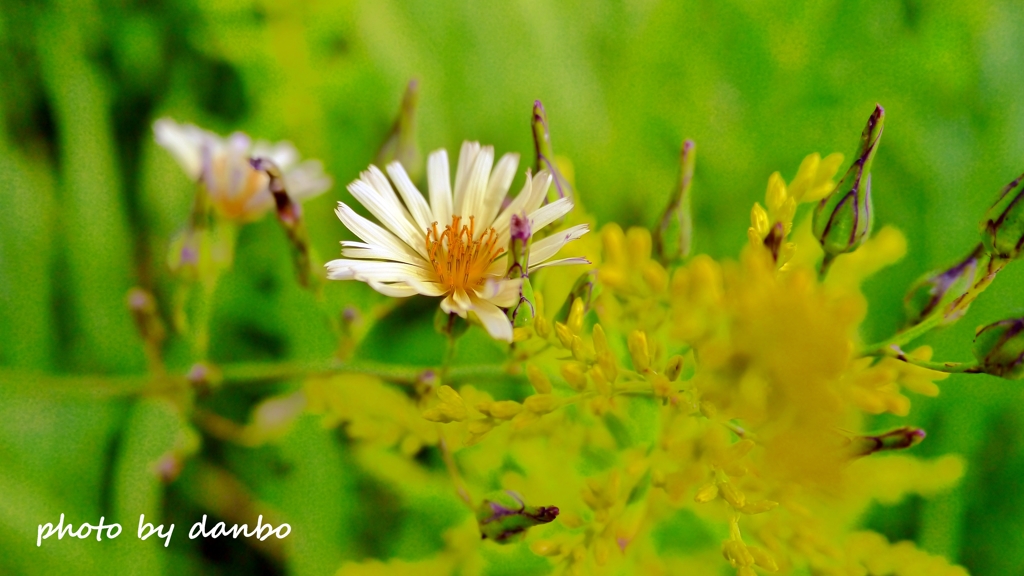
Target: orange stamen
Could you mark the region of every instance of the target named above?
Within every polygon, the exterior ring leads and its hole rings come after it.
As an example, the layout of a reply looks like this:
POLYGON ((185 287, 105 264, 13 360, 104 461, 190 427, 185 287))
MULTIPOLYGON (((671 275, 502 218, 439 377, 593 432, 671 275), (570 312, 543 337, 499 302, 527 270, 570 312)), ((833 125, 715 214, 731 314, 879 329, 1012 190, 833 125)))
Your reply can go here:
POLYGON ((462 216, 452 216, 452 223, 439 233, 437 221, 426 232, 426 250, 430 261, 437 276, 437 281, 445 287, 449 293, 457 289, 468 290, 481 287, 485 279, 485 273, 493 261, 504 252, 504 247, 496 247, 498 236, 494 228, 489 228, 476 239, 474 217, 470 216, 468 225, 462 224, 462 216))

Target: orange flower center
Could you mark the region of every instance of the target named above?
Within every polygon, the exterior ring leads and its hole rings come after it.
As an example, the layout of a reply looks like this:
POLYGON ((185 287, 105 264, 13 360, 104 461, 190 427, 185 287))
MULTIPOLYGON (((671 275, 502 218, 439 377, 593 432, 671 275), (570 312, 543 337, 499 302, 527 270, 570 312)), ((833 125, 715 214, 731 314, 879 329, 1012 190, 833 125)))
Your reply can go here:
POLYGON ((246 160, 221 154, 214 158, 211 167, 206 184, 211 198, 216 208, 227 218, 240 220, 253 217, 249 203, 254 196, 266 188, 268 179, 264 172, 251 169, 246 160))
POLYGON ((476 239, 474 217, 470 216, 468 225, 461 224, 462 216, 452 216, 452 223, 439 233, 437 221, 426 231, 426 250, 439 282, 446 287, 449 293, 457 289, 467 290, 480 287, 484 282, 486 271, 494 260, 504 252, 504 248, 496 246, 498 238, 495 228, 489 228, 476 239))

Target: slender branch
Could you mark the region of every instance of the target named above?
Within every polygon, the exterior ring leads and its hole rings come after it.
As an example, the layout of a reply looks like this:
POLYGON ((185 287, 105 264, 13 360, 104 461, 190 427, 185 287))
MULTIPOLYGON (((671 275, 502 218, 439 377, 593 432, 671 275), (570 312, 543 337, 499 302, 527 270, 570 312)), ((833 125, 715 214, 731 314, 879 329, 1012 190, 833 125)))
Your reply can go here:
MULTIPOLYGON (((56 390, 63 392, 107 396, 121 396, 159 392, 179 388, 188 382, 186 376, 180 374, 168 375, 86 375, 74 374, 62 375, 0 368, 0 385, 51 393, 56 390)), ((347 374, 363 374, 377 377, 390 382, 409 385, 417 383, 426 372, 437 371, 437 367, 402 366, 366 362, 348 363, 328 362, 319 364, 277 363, 238 363, 218 366, 221 376, 221 383, 225 385, 241 385, 311 377, 347 374)), ((448 383, 455 383, 470 380, 488 380, 507 377, 511 374, 505 365, 489 364, 449 368, 448 383)))
POLYGON ((949 373, 982 373, 982 367, 976 363, 954 362, 938 362, 921 360, 907 355, 895 345, 890 346, 864 355, 866 356, 889 357, 920 367, 940 372, 949 373))
POLYGON ((438 445, 447 469, 449 475, 456 489, 456 492, 460 499, 472 510, 474 510, 472 498, 459 472, 451 450, 449 449, 440 424, 438 424, 438 430, 440 437, 438 445))

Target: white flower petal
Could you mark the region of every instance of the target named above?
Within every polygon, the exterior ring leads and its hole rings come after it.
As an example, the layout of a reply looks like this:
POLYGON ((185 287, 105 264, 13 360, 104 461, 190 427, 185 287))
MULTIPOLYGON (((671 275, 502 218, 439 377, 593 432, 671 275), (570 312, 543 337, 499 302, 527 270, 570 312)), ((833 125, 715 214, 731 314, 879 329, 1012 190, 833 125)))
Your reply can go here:
POLYGON ((519 299, 523 280, 520 277, 515 279, 490 279, 479 289, 474 292, 475 296, 488 301, 500 307, 509 307, 515 304, 519 299))
POLYGON ((513 337, 513 329, 510 321, 502 310, 495 305, 479 298, 474 298, 471 309, 476 315, 487 331, 494 339, 507 342, 511 342, 513 337))
MULTIPOLYGON (((333 186, 333 179, 324 174, 322 163, 317 160, 308 160, 290 169, 283 175, 287 193, 293 202, 302 203, 319 195, 333 186)), ((253 157, 259 157, 254 152, 253 157)))
POLYGON ((245 203, 242 211, 244 215, 261 215, 272 208, 275 203, 273 197, 268 188, 264 188, 250 197, 245 203))
POLYGON ((481 147, 478 142, 472 142, 464 141, 461 148, 457 166, 455 181, 454 193, 453 214, 467 216, 463 211, 463 206, 467 183, 472 169, 475 164, 476 157, 480 151, 481 147))
POLYGON ((349 280, 353 279, 368 282, 404 282, 410 279, 421 281, 429 280, 427 271, 417 266, 402 263, 371 260, 345 259, 337 259, 329 262, 325 265, 330 279, 349 280))
POLYGON ((431 297, 435 297, 445 295, 447 292, 447 288, 439 283, 435 282, 427 282, 415 279, 410 279, 405 282, 413 288, 421 295, 431 297))
POLYGON ((484 198, 476 213, 477 219, 476 225, 482 229, 491 227, 514 178, 519 161, 519 154, 509 153, 502 156, 493 170, 488 182, 484 198))
POLYGON ((455 289, 452 295, 454 303, 464 312, 469 310, 472 306, 472 302, 471 298, 464 289, 455 289))
POLYGON ((296 148, 291 142, 285 141, 276 143, 272 143, 262 140, 258 140, 253 146, 251 154, 252 157, 263 157, 268 158, 273 161, 282 172, 288 172, 297 164, 300 156, 296 148))
POLYGON ((531 265, 540 264, 554 256, 566 243, 579 238, 586 234, 589 230, 589 224, 580 224, 554 233, 550 236, 534 243, 530 246, 529 258, 531 265))
POLYGON ((427 171, 430 203, 435 221, 442 227, 447 225, 451 220, 453 203, 449 167, 449 163, 446 150, 440 149, 429 155, 427 171))
POLYGON ((550 182, 550 174, 542 169, 536 176, 531 177, 528 169, 526 181, 522 190, 500 214, 496 219, 493 225, 499 236, 499 241, 504 244, 508 243, 511 215, 534 212, 543 200, 550 182))
POLYGON ((402 283, 388 284, 370 281, 366 283, 376 291, 386 296, 393 297, 409 297, 417 294, 417 291, 410 286, 402 283))
POLYGON ((540 208, 529 214, 531 225, 531 230, 535 234, 549 224, 569 213, 573 207, 572 201, 567 198, 562 198, 540 208))
POLYGON ((460 209, 457 200, 455 206, 457 213, 467 220, 473 216, 475 220, 475 227, 478 234, 487 228, 480 220, 480 215, 484 210, 483 206, 487 190, 488 179, 492 169, 494 160, 494 151, 492 146, 483 146, 477 155, 465 184, 463 192, 463 203, 460 209))
POLYGON ((398 161, 389 164, 386 168, 389 175, 419 228, 425 231, 433 221, 433 216, 427 203, 422 194, 412 182, 404 168, 398 161))
POLYGON ((423 259, 417 256, 412 258, 405 254, 391 250, 383 246, 353 241, 342 241, 342 256, 346 258, 377 260, 386 260, 400 262, 414 265, 422 267, 425 263, 423 259))
POLYGON ((389 231, 367 219, 359 215, 346 204, 339 202, 336 213, 340 220, 349 230, 366 243, 380 247, 394 253, 403 255, 405 257, 393 259, 405 262, 423 262, 423 265, 429 265, 423 257, 389 231))
POLYGON ((153 129, 156 142, 173 156, 192 180, 198 180, 202 169, 201 151, 205 140, 219 140, 215 135, 190 124, 181 125, 168 118, 161 118, 154 122, 153 129))
POLYGON ((455 299, 455 294, 453 293, 445 297, 441 302, 440 307, 445 313, 452 314, 456 314, 461 317, 465 318, 467 314, 467 310, 462 307, 455 299))
POLYGON ((529 272, 542 268, 556 266, 591 264, 593 263, 584 257, 571 257, 555 260, 549 260, 529 267, 529 272))
POLYGON ((547 192, 551 185, 553 179, 551 173, 542 169, 533 177, 533 181, 531 187, 531 196, 523 209, 528 213, 533 212, 539 208, 547 196, 547 192))
POLYGON ((421 256, 426 257, 425 240, 425 230, 419 232, 415 227, 406 211, 402 208, 400 213, 394 209, 390 202, 379 195, 372 185, 363 179, 359 179, 349 184, 347 188, 354 198, 370 211, 385 227, 421 256))
POLYGON ((409 212, 399 199, 394 190, 391 183, 381 170, 374 165, 370 165, 368 169, 361 174, 361 178, 368 183, 391 210, 395 217, 404 222, 403 226, 413 233, 419 244, 423 244, 425 240, 425 227, 421 228, 412 217, 409 212))

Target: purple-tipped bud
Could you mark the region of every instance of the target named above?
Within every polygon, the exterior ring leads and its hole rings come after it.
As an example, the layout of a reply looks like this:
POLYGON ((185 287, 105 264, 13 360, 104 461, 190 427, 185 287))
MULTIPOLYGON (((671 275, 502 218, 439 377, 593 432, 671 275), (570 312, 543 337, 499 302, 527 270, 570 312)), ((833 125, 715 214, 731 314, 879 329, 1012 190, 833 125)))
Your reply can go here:
POLYGON ((882 451, 901 450, 912 447, 920 443, 927 436, 923 429, 907 426, 903 426, 879 435, 867 436, 856 436, 851 440, 850 449, 854 457, 864 456, 882 451))
POLYGON ((974 283, 978 269, 983 265, 982 259, 987 257, 980 244, 965 258, 955 265, 943 271, 929 273, 920 278, 910 289, 904 299, 904 307, 909 325, 915 325, 934 314, 939 313, 947 314, 941 324, 948 324, 954 322, 966 312, 967 306, 950 313, 944 309, 967 292, 974 283))
POLYGON ((416 118, 418 108, 419 92, 418 80, 414 79, 407 84, 399 112, 387 137, 376 155, 374 162, 377 166, 385 166, 395 161, 400 163, 414 182, 422 175, 422 159, 418 144, 416 118))
POLYGON ((524 215, 513 214, 511 217, 510 230, 511 237, 514 239, 525 241, 530 239, 532 233, 529 218, 524 215))
POLYGON ((166 330, 155 299, 151 293, 139 287, 135 287, 129 290, 127 297, 127 304, 146 349, 152 368, 157 369, 162 366, 161 357, 161 348, 166 336, 166 330))
POLYGON ((510 230, 510 242, 509 247, 510 265, 505 278, 513 279, 520 278, 522 282, 518 302, 507 310, 507 315, 515 327, 521 327, 530 324, 535 316, 534 293, 528 276, 529 266, 529 252, 532 235, 530 220, 525 213, 521 215, 515 214, 511 215, 510 230))
POLYGON ((858 152, 852 165, 833 191, 819 202, 813 214, 812 225, 814 234, 821 244, 825 253, 822 269, 826 270, 836 256, 856 250, 868 237, 872 226, 871 178, 870 169, 884 128, 884 109, 877 104, 863 131, 858 152))
POLYGON ((1013 380, 1024 378, 1024 318, 1015 318, 999 321, 977 329, 974 342, 973 353, 984 373, 1003 378, 1013 380))
POLYGON ((536 156, 536 171, 547 170, 552 176, 553 185, 549 192, 548 198, 549 202, 564 198, 573 199, 573 190, 567 179, 561 173, 555 161, 555 157, 552 146, 546 112, 540 100, 536 100, 532 111, 532 124, 536 156))
POLYGON ((285 180, 282 172, 277 164, 268 158, 262 157, 250 158, 250 164, 255 170, 264 172, 269 178, 268 187, 274 198, 278 221, 284 229, 293 247, 293 256, 299 283, 304 287, 309 287, 312 276, 310 264, 310 247, 307 233, 301 217, 302 213, 299 203, 292 200, 287 190, 285 180))
POLYGON ((477 509, 476 515, 482 539, 490 539, 500 544, 507 544, 521 539, 530 527, 551 522, 558 517, 559 509, 554 506, 528 506, 517 493, 507 490, 491 492, 483 500, 477 509))
POLYGON ((692 215, 690 190, 695 166, 696 146, 693 140, 685 140, 680 155, 680 175, 676 189, 668 205, 654 234, 654 249, 660 261, 665 264, 676 262, 689 256, 692 242, 692 215))
POLYGON ((223 380, 223 376, 219 369, 212 365, 205 362, 198 362, 191 367, 186 375, 186 379, 193 388, 202 395, 208 394, 218 387, 223 380))
POLYGON ((1024 173, 1004 188, 996 202, 990 208, 981 224, 983 243, 986 249, 994 258, 1015 259, 1020 257, 1024 248, 1024 173))

